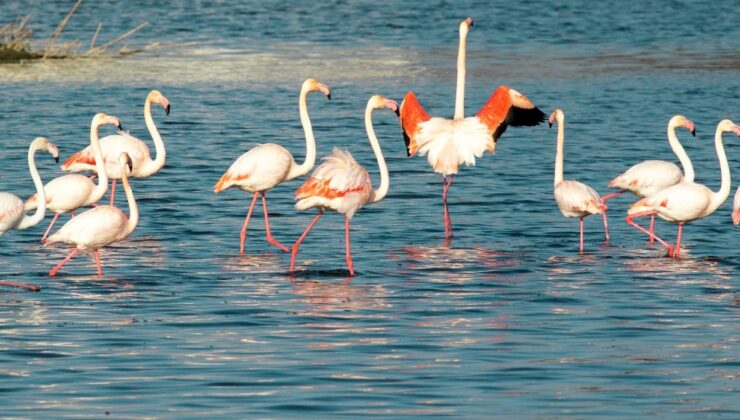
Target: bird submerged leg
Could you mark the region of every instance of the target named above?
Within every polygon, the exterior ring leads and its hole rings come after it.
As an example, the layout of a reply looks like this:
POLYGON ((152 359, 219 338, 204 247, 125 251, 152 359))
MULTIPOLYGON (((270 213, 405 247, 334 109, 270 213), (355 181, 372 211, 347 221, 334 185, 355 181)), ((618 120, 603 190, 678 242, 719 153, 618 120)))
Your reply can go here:
POLYGON ((443 177, 443 201, 444 215, 445 235, 445 239, 447 240, 451 239, 454 235, 452 231, 451 221, 448 208, 447 201, 447 196, 448 190, 454 178, 454 173, 448 181, 446 176, 443 177))
POLYGON ((270 228, 268 213, 266 198, 266 196, 264 192, 261 193, 264 214, 265 220, 266 238, 268 243, 279 248, 280 249, 285 252, 289 252, 288 248, 283 245, 272 236, 270 228))
POLYGON ((654 243, 655 239, 654 231, 655 215, 651 215, 650 228, 649 226, 650 236, 650 242, 651 244, 654 243))
POLYGON ((244 255, 245 242, 246 236, 247 227, 249 223, 259 193, 255 192, 247 214, 240 233, 240 255, 244 255))
POLYGON ((314 218, 300 237, 296 241, 292 246, 291 253, 291 260, 290 265, 289 272, 294 272, 294 268, 297 254, 299 246, 308 234, 318 221, 323 214, 323 210, 319 210, 318 214, 314 218))
POLYGON ((584 217, 580 217, 579 219, 580 235, 580 242, 579 250, 580 254, 584 254, 584 217))
POLYGON ((97 271, 97 275, 100 277, 103 275, 101 262, 100 260, 99 249, 94 249, 94 255, 96 262, 97 271))
POLYGON ((0 286, 15 287, 24 288, 30 291, 32 291, 36 292, 42 290, 39 286, 32 284, 9 281, 0 280, 0 286))
MULTIPOLYGON (((626 222, 641 231, 646 234, 651 235, 651 232, 636 223, 632 219, 636 217, 642 217, 655 214, 654 211, 647 211, 643 212, 639 212, 632 215, 628 215, 626 218, 626 222)), ((668 252, 667 256, 672 257, 674 256, 674 246, 669 244, 663 240, 653 233, 654 238, 664 246, 667 248, 668 252)))
POLYGON ((42 237, 41 240, 42 244, 45 241, 49 234, 53 226, 61 214, 56 212, 51 222, 42 237))
POLYGON ((673 257, 678 258, 680 255, 680 246, 682 235, 682 231, 684 223, 679 223, 678 229, 677 240, 675 248, 673 257))
POLYGON ((80 251, 79 248, 74 248, 68 255, 64 260, 63 260, 56 266, 49 271, 49 276, 56 276, 57 272, 72 258, 80 251))
POLYGON ((602 213, 603 222, 605 231, 605 239, 607 242, 610 241, 610 237, 608 223, 606 211, 605 209, 602 213))
POLYGON ((353 267, 353 264, 351 256, 350 241, 350 219, 345 216, 345 239, 346 243, 345 247, 346 255, 346 260, 347 264, 350 274, 350 276, 354 276, 355 274, 353 267))

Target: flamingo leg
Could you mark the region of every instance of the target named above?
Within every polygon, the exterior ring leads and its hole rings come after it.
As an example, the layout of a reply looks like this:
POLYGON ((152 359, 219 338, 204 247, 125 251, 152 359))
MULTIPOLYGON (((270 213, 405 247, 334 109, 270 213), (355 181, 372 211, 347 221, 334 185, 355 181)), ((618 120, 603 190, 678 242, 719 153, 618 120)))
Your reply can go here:
POLYGON ((255 192, 247 214, 240 233, 240 255, 244 255, 245 242, 246 236, 247 227, 249 223, 252 213, 258 197, 259 193, 255 192))
POLYGON ((452 227, 447 202, 447 194, 450 186, 454 178, 454 173, 448 181, 446 176, 443 177, 443 199, 444 217, 445 235, 445 239, 448 240, 454 236, 452 231, 452 227))
POLYGON ((580 245, 579 250, 580 254, 583 254, 584 250, 584 217, 580 217, 579 223, 580 229, 580 245))
POLYGON ((265 192, 261 193, 265 221, 266 237, 268 243, 279 248, 280 249, 285 252, 289 252, 289 249, 283 245, 272 236, 270 228, 268 213, 266 198, 265 192))
POLYGON ((111 181, 110 194, 110 205, 113 206, 114 204, 115 195, 116 187, 116 179, 112 179, 111 181))
POLYGON ((53 226, 61 214, 56 212, 51 222, 42 237, 41 240, 42 244, 45 241, 49 234, 53 226))
POLYGON ((616 197, 627 192, 629 190, 623 190, 612 193, 611 193, 601 197, 601 202, 604 203, 608 200, 612 198, 616 197))
POLYGON ((347 264, 350 274, 350 276, 354 276, 355 274, 353 267, 353 264, 351 256, 350 237, 350 219, 345 216, 345 237, 346 245, 345 243, 346 260, 347 264))
POLYGON ((609 230, 607 215, 606 211, 603 211, 602 214, 603 221, 605 232, 605 239, 607 242, 610 241, 610 237, 609 230))
POLYGON ((103 275, 101 262, 100 260, 99 249, 94 249, 94 254, 96 262, 97 271, 97 275, 100 277, 103 275))
POLYGON ((291 253, 291 260, 290 265, 289 272, 294 272, 294 268, 297 254, 299 246, 308 234, 318 221, 323 214, 323 210, 319 210, 318 214, 314 218, 303 233, 298 239, 292 246, 291 253))
POLYGON ((680 255, 680 246, 682 235, 683 223, 679 223, 678 229, 677 240, 673 257, 678 258, 680 255))
POLYGON ((74 248, 68 255, 65 259, 60 262, 60 263, 49 271, 49 276, 56 276, 57 272, 73 257, 80 251, 79 248, 74 248))
POLYGON ((39 286, 32 284, 9 281, 0 280, 0 286, 16 287, 23 288, 27 289, 27 290, 36 292, 41 290, 39 286))
MULTIPOLYGON (((650 215, 654 215, 654 211, 647 211, 643 212, 639 212, 632 215, 628 215, 626 218, 626 222, 641 231, 646 234, 651 235, 650 231, 644 228, 636 223, 632 219, 636 217, 642 217, 650 215)), ((674 252, 674 247, 666 242, 656 235, 653 234, 654 238, 664 246, 668 249, 668 256, 673 256, 674 252)))
POLYGON ((654 231, 655 215, 651 215, 650 228, 649 226, 650 236, 650 243, 654 243, 654 231))

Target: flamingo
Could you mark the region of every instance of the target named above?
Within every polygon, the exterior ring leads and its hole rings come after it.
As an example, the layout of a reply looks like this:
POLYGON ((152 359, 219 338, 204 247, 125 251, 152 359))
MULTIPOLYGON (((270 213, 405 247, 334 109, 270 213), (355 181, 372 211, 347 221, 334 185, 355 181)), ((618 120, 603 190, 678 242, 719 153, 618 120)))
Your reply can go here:
MULTIPOLYGON (((672 162, 657 160, 650 160, 641 162, 632 166, 628 170, 614 178, 608 185, 609 188, 620 188, 620 191, 605 195, 602 199, 605 202, 610 199, 629 191, 640 197, 646 197, 672 185, 685 181, 693 182, 695 174, 691 161, 677 138, 675 131, 677 127, 684 127, 689 130, 691 134, 695 137, 695 127, 693 122, 682 115, 676 115, 669 120, 667 131, 668 140, 672 150, 679 159, 683 168, 683 174, 679 167, 672 162)), ((655 215, 652 214, 650 224, 650 243, 654 242, 654 227, 655 215)))
POLYGON ((128 218, 120 209, 110 205, 101 205, 88 210, 73 218, 47 239, 45 246, 59 242, 73 244, 77 246, 57 265, 49 271, 49 276, 55 276, 62 267, 81 250, 92 249, 95 257, 97 268, 97 276, 103 275, 99 252, 99 248, 124 239, 132 233, 138 224, 139 214, 134 195, 129 183, 127 170, 132 172, 132 158, 124 151, 119 158, 119 172, 122 176, 122 182, 129 206, 129 214, 128 218))
POLYGON ((42 182, 34 160, 35 152, 40 150, 49 152, 58 163, 59 155, 59 149, 45 137, 37 137, 30 145, 28 151, 28 166, 38 195, 41 199, 41 203, 36 209, 35 213, 31 216, 26 214, 24 208, 24 203, 20 198, 13 194, 5 192, 0 192, 0 235, 11 229, 19 230, 23 230, 36 225, 43 219, 46 209, 46 201, 42 182))
POLYGON ((240 254, 244 255, 247 228, 258 197, 261 196, 265 222, 266 238, 268 243, 277 247, 286 253, 289 250, 272 236, 270 228, 266 198, 266 192, 281 183, 306 174, 313 168, 316 156, 316 145, 311 123, 307 109, 307 95, 311 92, 321 92, 330 100, 331 96, 329 87, 310 77, 303 82, 299 97, 299 112, 306 139, 306 154, 304 162, 298 165, 289 151, 282 146, 271 143, 259 145, 241 155, 229 168, 214 187, 214 192, 218 193, 233 186, 254 194, 240 233, 240 254))
MULTIPOLYGON (((92 148, 96 158, 96 172, 100 174, 97 186, 89 177, 77 174, 68 174, 54 179, 44 186, 47 209, 52 210, 55 214, 51 222, 42 237, 40 242, 44 242, 60 215, 67 212, 73 217, 74 211, 80 208, 94 204, 104 196, 108 188, 108 179, 99 142, 99 126, 104 125, 115 125, 120 131, 122 127, 119 120, 115 117, 106 115, 102 113, 97 113, 92 120, 90 131, 90 139, 92 148)), ((25 201, 25 211, 34 210, 38 205, 38 196, 35 194, 25 201)))
POLYGON ((345 243, 346 263, 351 276, 355 276, 350 247, 350 220, 356 211, 364 205, 380 202, 386 195, 389 188, 389 176, 386 164, 372 125, 372 113, 375 109, 388 108, 398 113, 398 106, 396 102, 379 95, 374 95, 368 101, 365 112, 365 123, 368 138, 377 160, 380 174, 380 184, 378 189, 373 190, 369 173, 359 165, 348 151, 334 148, 332 152, 296 192, 296 209, 303 210, 318 207, 319 211, 303 233, 292 246, 291 252, 290 273, 294 271, 297 253, 300 245, 323 214, 324 210, 332 210, 345 215, 345 243))
POLYGON ((445 236, 448 241, 453 235, 451 222, 447 205, 447 193, 460 164, 475 165, 475 158, 480 158, 485 151, 494 152, 496 143, 508 126, 534 126, 544 121, 545 114, 522 94, 506 86, 499 86, 492 94, 486 103, 474 117, 464 117, 466 37, 474 22, 469 17, 459 24, 459 46, 457 64, 457 78, 455 108, 453 119, 430 117, 422 107, 413 91, 407 93, 400 107, 400 120, 409 157, 418 152, 421 156, 428 155, 428 161, 435 173, 443 174, 443 190, 442 197, 444 212, 445 236))
POLYGON ((740 224, 740 185, 736 191, 733 202, 733 206, 732 219, 734 224, 736 225, 740 224))
POLYGON ((603 202, 600 196, 594 189, 583 183, 573 180, 563 180, 564 136, 564 112, 557 108, 550 116, 549 121, 550 127, 557 121, 558 126, 554 184, 554 196, 561 213, 566 217, 578 217, 580 221, 580 253, 584 253, 584 217, 594 214, 602 214, 604 224, 606 240, 609 240, 608 224, 606 217, 607 206, 603 202))
POLYGON ((636 223, 632 219, 652 215, 656 215, 669 222, 678 224, 678 233, 675 247, 655 235, 657 240, 668 249, 668 256, 678 258, 680 254, 680 244, 684 224, 703 218, 713 213, 729 196, 731 179, 729 166, 723 145, 722 136, 724 132, 733 132, 740 137, 740 126, 734 124, 731 120, 725 119, 718 124, 715 134, 715 147, 720 165, 721 177, 721 186, 718 192, 714 192, 704 185, 689 181, 682 182, 661 190, 634 203, 628 211, 626 222, 650 236, 649 231, 636 223))
MULTIPOLYGON (((156 159, 151 159, 148 146, 142 141, 121 130, 117 135, 109 135, 100 140, 100 145, 108 178, 112 179, 111 184, 110 205, 114 205, 116 180, 123 178, 118 165, 118 159, 121 153, 125 152, 131 157, 133 164, 131 177, 146 178, 158 172, 165 165, 166 152, 164 143, 151 115, 151 103, 157 103, 163 107, 167 115, 169 115, 171 107, 168 99, 157 90, 153 90, 147 95, 144 106, 145 123, 154 142, 156 154, 156 159)), ((62 166, 63 171, 72 172, 97 171, 95 153, 91 145, 74 154, 66 160, 62 166)))

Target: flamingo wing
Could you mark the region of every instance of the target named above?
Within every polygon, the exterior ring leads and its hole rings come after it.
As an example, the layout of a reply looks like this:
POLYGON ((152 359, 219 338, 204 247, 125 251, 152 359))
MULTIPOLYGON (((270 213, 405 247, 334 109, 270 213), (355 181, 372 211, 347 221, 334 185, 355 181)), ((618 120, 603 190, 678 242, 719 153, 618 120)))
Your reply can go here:
POLYGON ((534 126, 539 124, 545 120, 545 114, 532 103, 528 98, 517 91, 506 86, 499 86, 492 94, 487 101, 475 116, 486 126, 495 144, 505 131, 509 125, 514 126, 534 126))
MULTIPOLYGON (((120 179, 120 166, 118 160, 121 153, 126 152, 133 161, 133 172, 145 162, 151 160, 148 146, 142 141, 126 132, 119 131, 117 135, 110 135, 105 137, 100 140, 100 145, 107 171, 109 176, 114 176, 120 179)), ((69 157, 62 166, 62 170, 69 172, 96 171, 96 162, 92 146, 87 147, 69 157)))
POLYGON ((678 166, 671 162, 656 160, 650 160, 641 162, 632 166, 628 170, 614 178, 608 185, 609 188, 617 188, 629 190, 640 196, 648 196, 654 194, 663 189, 676 184, 682 181, 682 174, 681 170, 678 166))
POLYGON ((60 242, 76 244, 81 249, 101 247, 120 240, 125 232, 128 218, 121 210, 115 207, 107 205, 102 205, 86 211, 71 219, 66 223, 56 232, 47 238, 47 243, 53 243, 60 242))
POLYGON ((237 186, 250 192, 267 190, 277 185, 286 178, 294 161, 290 152, 282 146, 275 144, 270 143, 259 145, 241 155, 222 176, 214 187, 214 192, 219 192, 232 186, 237 186))
POLYGON ((589 214, 600 214, 605 210, 605 206, 601 201, 599 194, 589 186, 580 182, 571 180, 567 180, 558 184, 554 192, 556 202, 563 215, 567 217, 580 217, 589 214))
POLYGON ((14 228, 22 217, 24 208, 22 200, 16 196, 12 194, 4 192, 0 192, 0 234, 5 231, 14 228))
POLYGON ((399 110, 400 121, 406 146, 408 156, 415 154, 418 149, 418 144, 416 141, 416 137, 421 129, 420 124, 430 120, 431 118, 427 112, 423 108, 419 102, 414 92, 409 91, 404 98, 399 110))

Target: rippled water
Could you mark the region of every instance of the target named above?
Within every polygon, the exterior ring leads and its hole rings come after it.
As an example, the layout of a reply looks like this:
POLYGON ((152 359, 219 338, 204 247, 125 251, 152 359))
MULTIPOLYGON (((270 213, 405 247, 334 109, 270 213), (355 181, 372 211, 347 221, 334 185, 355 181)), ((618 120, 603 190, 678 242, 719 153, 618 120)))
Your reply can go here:
MULTIPOLYGON (((301 80, 312 75, 332 87, 332 102, 313 94, 308 101, 321 157, 335 146, 348 148, 378 181, 375 161, 365 136, 362 114, 367 99, 376 92, 398 100, 412 88, 432 114, 452 115, 458 21, 468 15, 476 20, 469 38, 467 112, 475 113, 498 83, 516 87, 548 113, 558 106, 566 111, 566 176, 587 182, 603 193, 610 178, 638 161, 653 158, 674 160, 664 135, 669 117, 680 112, 697 123, 696 140, 679 129, 700 181, 718 189, 719 171, 711 139, 720 119, 740 120, 740 37, 733 2, 667 2, 611 6, 579 2, 467 4, 416 1, 294 5, 269 1, 250 4, 202 1, 177 4, 138 2, 85 2, 63 36, 88 39, 102 20, 107 40, 148 19, 152 24, 131 41, 186 44, 120 60, 0 64, 0 189, 24 196, 33 192, 25 161, 26 146, 38 134, 50 137, 66 156, 86 145, 90 119, 96 111, 118 116, 133 134, 147 139, 140 108, 149 89, 158 88, 172 101, 172 115, 153 111, 169 151, 163 172, 132 184, 141 209, 141 223, 129 240, 101 251, 106 275, 97 279, 91 256, 81 253, 54 279, 46 272, 69 251, 66 247, 42 248, 38 241, 49 218, 36 228, 0 236, 0 279, 39 283, 41 294, 0 289, 0 415, 12 417, 170 417, 179 416, 290 417, 439 415, 473 417, 628 416, 739 417, 739 319, 737 235, 727 201, 714 215, 686 227, 682 258, 674 262, 622 221, 631 197, 611 201, 612 242, 605 243, 598 218, 586 220, 586 254, 578 256, 578 222, 561 216, 552 198, 555 128, 509 128, 495 153, 460 171, 449 193, 456 238, 447 246, 443 240, 441 182, 422 158, 407 159, 396 116, 376 112, 374 123, 391 171, 391 190, 384 202, 362 209, 353 220, 352 241, 357 277, 349 280, 344 266, 342 217, 327 213, 301 249, 297 276, 287 276, 289 257, 266 244, 261 218, 250 224, 246 257, 238 256, 238 233, 250 198, 242 191, 211 192, 214 183, 236 157, 257 143, 280 142, 302 160, 305 148, 296 105, 301 80)), ((297 179, 268 193, 274 235, 285 244, 295 239, 315 214, 293 209, 297 179)), ((29 6, 13 0, 3 2, 0 24, 32 11, 32 24, 39 37, 47 36, 70 7, 64 0, 29 6)), ((738 138, 725 136, 731 170, 739 167, 738 138)), ((45 155, 37 159, 45 180, 61 173, 45 155)), ((673 241, 676 226, 659 223, 657 230, 673 241)))

